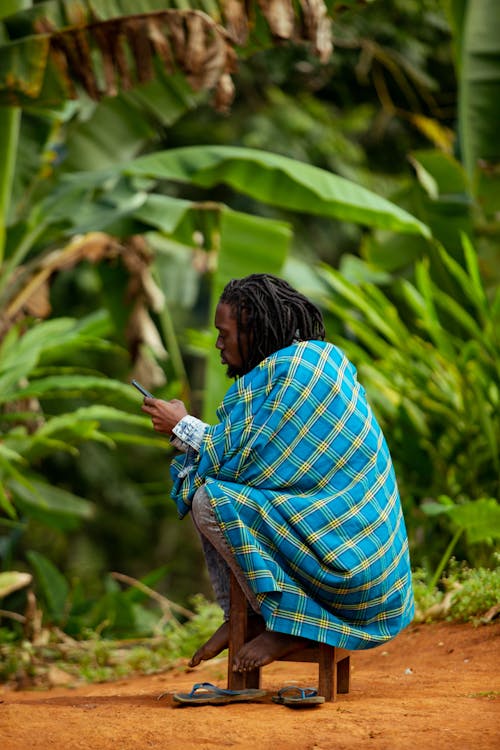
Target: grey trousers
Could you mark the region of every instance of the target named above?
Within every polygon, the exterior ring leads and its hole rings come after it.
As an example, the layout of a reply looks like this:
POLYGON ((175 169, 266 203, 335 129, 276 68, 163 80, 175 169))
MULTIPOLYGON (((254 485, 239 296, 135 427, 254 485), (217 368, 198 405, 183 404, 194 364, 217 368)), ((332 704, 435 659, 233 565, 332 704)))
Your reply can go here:
POLYGON ((230 571, 232 571, 241 587, 250 606, 256 613, 260 612, 259 605, 254 593, 250 588, 218 524, 207 493, 203 485, 194 494, 191 511, 192 517, 200 537, 210 580, 216 599, 223 611, 225 620, 229 620, 230 604, 230 571))

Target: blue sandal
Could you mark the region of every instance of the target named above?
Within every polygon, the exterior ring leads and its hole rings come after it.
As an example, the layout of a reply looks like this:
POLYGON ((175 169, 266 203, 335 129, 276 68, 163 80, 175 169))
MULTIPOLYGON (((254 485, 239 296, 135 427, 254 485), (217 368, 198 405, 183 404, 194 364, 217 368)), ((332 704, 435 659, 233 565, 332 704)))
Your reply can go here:
POLYGON ((231 690, 220 688, 210 683, 197 683, 193 687, 190 693, 177 693, 173 695, 173 700, 178 703, 184 705, 221 705, 231 703, 250 701, 267 696, 267 691, 258 689, 231 690))
POLYGON ((295 708, 304 707, 316 706, 325 702, 325 698, 323 696, 319 696, 317 690, 310 688, 303 688, 296 686, 285 686, 279 690, 277 695, 272 697, 273 702, 295 708))

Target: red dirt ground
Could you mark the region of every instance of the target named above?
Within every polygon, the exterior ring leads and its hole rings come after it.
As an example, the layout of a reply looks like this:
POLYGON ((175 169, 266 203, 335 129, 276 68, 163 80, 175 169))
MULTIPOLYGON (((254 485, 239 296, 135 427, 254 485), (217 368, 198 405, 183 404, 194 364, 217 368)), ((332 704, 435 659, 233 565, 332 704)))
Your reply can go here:
POLYGON ((173 692, 188 691, 195 682, 209 681, 225 687, 226 663, 224 656, 191 670, 183 666, 173 671, 102 684, 37 691, 0 690, 0 749, 7 750, 137 750, 152 748, 167 750, 213 750, 220 747, 241 750, 406 750, 497 750, 500 746, 500 623, 475 628, 470 625, 447 624, 413 625, 387 645, 352 655, 352 691, 315 709, 293 710, 273 703, 271 697, 283 684, 315 685, 317 666, 283 661, 263 668, 263 687, 270 692, 260 703, 176 708, 171 700, 173 692))

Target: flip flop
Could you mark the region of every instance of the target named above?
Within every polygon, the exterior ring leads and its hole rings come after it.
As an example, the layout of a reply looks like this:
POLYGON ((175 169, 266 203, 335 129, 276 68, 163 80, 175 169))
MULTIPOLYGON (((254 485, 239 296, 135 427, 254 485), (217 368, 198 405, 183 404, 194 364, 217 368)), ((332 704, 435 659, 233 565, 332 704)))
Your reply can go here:
POLYGON ((277 695, 272 697, 272 701, 289 707, 298 708, 316 706, 325 703, 325 698, 318 695, 317 690, 310 688, 303 688, 296 686, 285 686, 279 690, 277 695))
POLYGON ((231 690, 220 688, 210 683, 197 683, 193 687, 190 693, 177 693, 173 695, 173 700, 182 705, 220 705, 239 702, 250 701, 266 696, 268 692, 258 689, 231 690))

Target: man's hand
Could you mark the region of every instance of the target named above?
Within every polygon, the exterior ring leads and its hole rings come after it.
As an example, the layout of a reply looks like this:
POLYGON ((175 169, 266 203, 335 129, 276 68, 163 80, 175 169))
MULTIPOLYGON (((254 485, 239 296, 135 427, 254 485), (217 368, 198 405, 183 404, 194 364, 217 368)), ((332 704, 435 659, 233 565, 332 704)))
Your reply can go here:
POLYGON ((183 402, 177 399, 166 401, 158 399, 149 398, 145 398, 141 410, 150 415, 154 429, 158 432, 171 435, 173 427, 188 413, 183 402))

